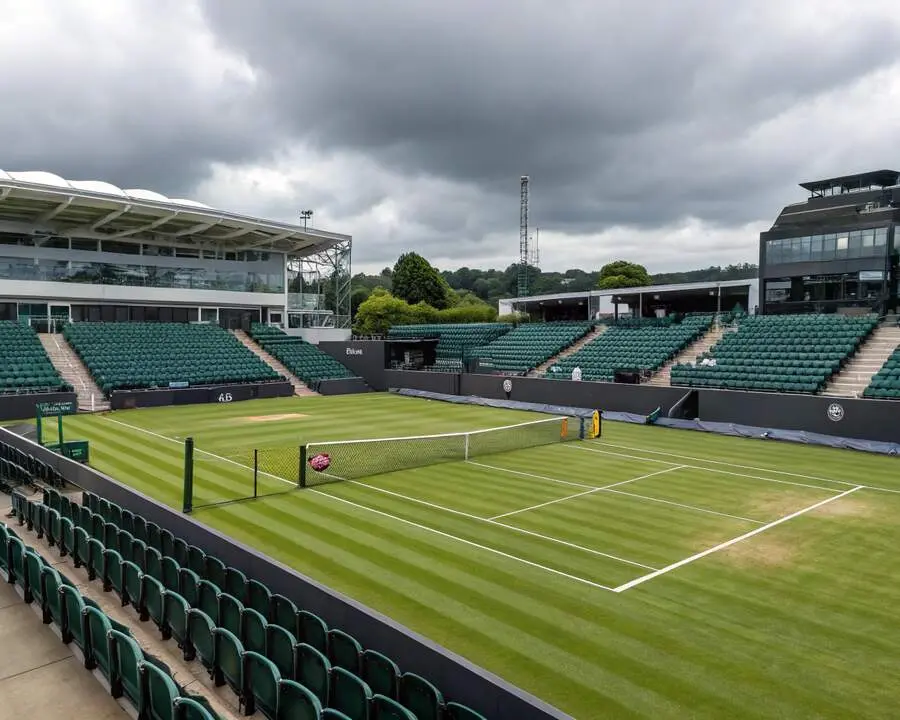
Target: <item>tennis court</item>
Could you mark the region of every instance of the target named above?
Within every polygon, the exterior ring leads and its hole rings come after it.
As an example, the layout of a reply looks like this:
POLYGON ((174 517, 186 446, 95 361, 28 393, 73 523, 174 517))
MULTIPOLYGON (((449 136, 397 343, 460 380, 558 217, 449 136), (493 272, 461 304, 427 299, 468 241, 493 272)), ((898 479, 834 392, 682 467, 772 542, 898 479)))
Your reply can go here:
MULTIPOLYGON (((375 475, 364 474, 299 490, 273 473, 256 478, 263 493, 283 493, 195 511, 195 518, 370 606, 578 717, 733 717, 892 717, 900 699, 895 682, 900 626, 896 621, 900 501, 899 460, 853 452, 604 422, 600 439, 542 444, 375 475)), ((252 480, 247 449, 320 441, 465 432, 533 421, 533 414, 380 395, 245 402, 224 406, 186 406, 68 418, 67 436, 91 440, 91 465, 174 507, 182 505, 185 436, 197 441, 197 493, 210 499, 247 496, 252 480)))

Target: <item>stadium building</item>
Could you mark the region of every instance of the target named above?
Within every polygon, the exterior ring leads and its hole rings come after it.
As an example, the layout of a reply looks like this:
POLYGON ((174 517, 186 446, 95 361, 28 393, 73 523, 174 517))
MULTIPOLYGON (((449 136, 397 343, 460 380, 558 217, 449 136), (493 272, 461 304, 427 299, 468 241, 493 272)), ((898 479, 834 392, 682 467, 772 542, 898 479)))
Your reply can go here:
POLYGON ((0 320, 19 320, 42 330, 59 322, 200 322, 247 330, 253 322, 269 323, 313 340, 349 338, 350 315, 349 286, 352 239, 346 235, 219 210, 191 200, 169 198, 149 190, 120 188, 100 181, 68 181, 49 172, 0 172, 0 320))
POLYGON ((781 212, 770 229, 760 235, 759 263, 761 280, 764 284, 763 313, 837 312, 845 311, 885 313, 897 309, 898 289, 897 251, 900 247, 900 173, 894 169, 869 172, 801 183, 810 195, 805 202, 788 205, 781 212))

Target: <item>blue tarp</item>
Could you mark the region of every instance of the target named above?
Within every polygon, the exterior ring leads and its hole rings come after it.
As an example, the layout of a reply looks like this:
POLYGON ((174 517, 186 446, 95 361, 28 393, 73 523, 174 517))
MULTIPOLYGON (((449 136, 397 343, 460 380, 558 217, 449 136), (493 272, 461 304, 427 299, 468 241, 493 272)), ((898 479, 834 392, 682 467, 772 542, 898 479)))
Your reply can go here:
POLYGON ((585 418, 590 418, 596 410, 564 406, 493 399, 478 397, 453 395, 413 389, 392 389, 390 391, 400 395, 429 399, 459 404, 477 405, 500 408, 539 412, 554 415, 585 418))
MULTIPOLYGON (((900 457, 900 443, 872 441, 834 436, 803 431, 768 428, 738 424, 660 417, 652 424, 657 426, 699 431, 731 436, 782 441, 861 451, 900 457)), ((590 417, 595 410, 590 409, 445 394, 411 389, 392 389, 391 391, 403 395, 455 403, 531 411, 575 417, 590 417)), ((648 416, 632 413, 601 411, 602 418, 607 421, 648 424, 648 416)))

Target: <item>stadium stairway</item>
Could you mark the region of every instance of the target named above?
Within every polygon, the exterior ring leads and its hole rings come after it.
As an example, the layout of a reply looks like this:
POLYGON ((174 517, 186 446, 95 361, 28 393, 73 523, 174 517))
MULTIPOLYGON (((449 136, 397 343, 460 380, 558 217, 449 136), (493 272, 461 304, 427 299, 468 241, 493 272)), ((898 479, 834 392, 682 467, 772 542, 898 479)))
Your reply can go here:
POLYGON ((588 333, 559 353, 550 358, 527 374, 528 377, 544 377, 548 369, 560 360, 565 358, 575 353, 594 340, 607 330, 607 325, 597 325, 588 333))
POLYGON ((688 346, 674 358, 660 368, 647 383, 649 385, 666 387, 671 386, 671 369, 675 364, 692 363, 700 355, 709 351, 724 335, 728 328, 721 325, 714 325, 706 334, 688 346))
POLYGON ((102 411, 110 409, 110 405, 88 371, 84 364, 65 339, 61 333, 40 333, 38 336, 52 363, 62 378, 74 388, 77 395, 78 409, 84 411, 102 411))
MULTIPOLYGON (((173 680, 189 694, 202 696, 221 720, 236 720, 244 716, 236 695, 225 686, 217 687, 198 661, 185 661, 175 639, 163 640, 156 626, 151 622, 140 622, 137 610, 131 605, 123 607, 115 593, 103 591, 103 583, 100 577, 90 580, 87 564, 76 569, 71 552, 61 559, 58 547, 51 546, 45 533, 37 533, 37 526, 32 530, 6 519, 26 548, 31 548, 48 561, 55 570, 70 581, 82 596, 94 602, 102 612, 112 620, 127 627, 140 647, 166 666, 173 680)), ((109 694, 109 684, 98 669, 92 672, 98 694, 112 702, 113 711, 84 717, 92 720, 124 717, 137 717, 128 702, 117 703, 109 694)), ((84 656, 75 643, 61 644, 58 627, 45 627, 57 646, 71 657, 72 673, 78 672, 82 677, 91 678, 84 668, 84 656)), ((76 720, 70 700, 65 697, 66 712, 57 714, 27 714, 36 717, 60 717, 64 715, 76 720)), ((16 586, 17 604, 29 609, 30 614, 42 617, 38 602, 25 605, 20 596, 20 589, 16 586)), ((45 690, 56 686, 43 684, 44 690, 35 694, 60 698, 63 694, 49 693, 45 690)), ((28 499, 40 503, 41 494, 34 494, 28 499)), ((80 496, 79 492, 67 495, 74 501, 80 496)), ((1 707, 0 717, 6 717, 1 707)))
POLYGON ((863 392, 894 351, 900 344, 900 329, 897 325, 896 317, 887 318, 877 327, 840 372, 834 376, 822 392, 822 395, 849 398, 861 397, 863 392))
POLYGON ((286 368, 282 363, 261 347, 243 330, 231 330, 230 332, 246 347, 266 363, 276 372, 289 380, 294 389, 294 395, 299 396, 311 396, 319 394, 312 390, 295 375, 286 368))

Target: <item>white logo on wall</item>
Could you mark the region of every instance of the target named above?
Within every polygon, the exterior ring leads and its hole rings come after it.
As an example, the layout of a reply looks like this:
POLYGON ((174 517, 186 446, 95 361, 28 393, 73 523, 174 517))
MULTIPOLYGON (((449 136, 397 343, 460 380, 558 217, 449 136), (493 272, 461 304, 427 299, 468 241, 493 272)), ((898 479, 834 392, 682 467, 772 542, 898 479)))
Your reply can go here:
POLYGON ((233 398, 230 392, 220 393, 218 397, 218 403, 227 403, 232 402, 233 398))
POLYGON ((512 381, 509 379, 505 379, 503 382, 502 387, 505 393, 510 393, 512 389, 512 381))
POLYGON ((355 355, 359 356, 363 355, 363 350, 360 348, 355 348, 347 347, 344 353, 348 356, 352 356, 355 355))
POLYGON ((842 420, 844 416, 844 409, 842 405, 838 403, 833 403, 828 406, 826 413, 829 420, 836 422, 838 422, 842 420))

